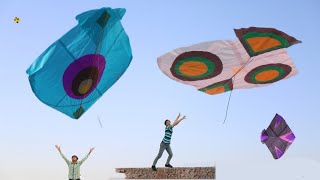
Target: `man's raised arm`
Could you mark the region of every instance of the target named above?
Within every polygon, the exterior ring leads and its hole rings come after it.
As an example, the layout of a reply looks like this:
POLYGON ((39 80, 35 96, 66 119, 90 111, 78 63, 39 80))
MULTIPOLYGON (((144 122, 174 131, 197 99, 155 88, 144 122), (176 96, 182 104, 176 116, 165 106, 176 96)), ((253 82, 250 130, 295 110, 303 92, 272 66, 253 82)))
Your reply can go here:
POLYGON ((179 120, 180 114, 179 112, 179 114, 175 121, 174 120, 172 127, 173 125, 173 127, 177 125, 183 120, 187 117, 185 116, 184 116, 180 119, 179 120))
POLYGON ((95 148, 90 148, 89 152, 83 159, 79 161, 79 164, 82 165, 82 164, 89 156, 94 149, 95 148))
POLYGON ((70 164, 72 162, 68 160, 61 151, 61 147, 57 145, 55 145, 56 149, 58 150, 60 154, 67 164, 70 164))

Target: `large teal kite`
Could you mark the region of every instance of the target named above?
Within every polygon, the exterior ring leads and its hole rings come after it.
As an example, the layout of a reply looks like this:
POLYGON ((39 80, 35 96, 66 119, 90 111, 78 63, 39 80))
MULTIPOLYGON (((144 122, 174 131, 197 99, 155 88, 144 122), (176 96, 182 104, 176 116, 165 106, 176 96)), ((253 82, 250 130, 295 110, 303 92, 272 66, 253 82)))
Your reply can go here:
POLYGON ((120 8, 116 9, 106 8, 91 10, 83 13, 77 16, 78 24, 49 47, 33 62, 27 71, 32 90, 39 100, 51 107, 75 119, 79 118, 121 77, 128 67, 132 59, 132 54, 129 39, 120 21, 125 13, 125 9, 120 8))

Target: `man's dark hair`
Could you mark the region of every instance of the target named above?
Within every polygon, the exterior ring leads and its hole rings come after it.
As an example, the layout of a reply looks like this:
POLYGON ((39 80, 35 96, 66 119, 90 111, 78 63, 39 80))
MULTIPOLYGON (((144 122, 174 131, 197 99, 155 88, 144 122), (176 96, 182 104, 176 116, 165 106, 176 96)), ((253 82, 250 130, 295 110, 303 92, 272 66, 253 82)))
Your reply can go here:
POLYGON ((75 157, 77 158, 78 161, 78 157, 75 155, 73 155, 72 158, 75 157))
POLYGON ((171 121, 167 119, 167 120, 164 121, 164 125, 166 125, 166 122, 169 121, 171 121))

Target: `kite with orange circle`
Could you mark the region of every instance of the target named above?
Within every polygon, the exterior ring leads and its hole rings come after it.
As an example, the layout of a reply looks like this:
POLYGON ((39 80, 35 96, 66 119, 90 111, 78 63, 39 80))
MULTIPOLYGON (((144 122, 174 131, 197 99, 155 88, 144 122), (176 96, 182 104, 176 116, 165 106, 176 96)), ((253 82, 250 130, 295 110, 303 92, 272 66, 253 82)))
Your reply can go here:
POLYGON ((196 87, 200 91, 212 95, 218 94, 236 89, 250 88, 264 86, 285 79, 289 78, 297 74, 297 70, 292 60, 284 49, 290 46, 302 42, 283 32, 273 28, 267 28, 249 27, 251 28, 234 29, 238 40, 220 40, 205 42, 185 47, 178 48, 159 57, 157 61, 159 67, 162 72, 172 79, 181 83, 196 87))

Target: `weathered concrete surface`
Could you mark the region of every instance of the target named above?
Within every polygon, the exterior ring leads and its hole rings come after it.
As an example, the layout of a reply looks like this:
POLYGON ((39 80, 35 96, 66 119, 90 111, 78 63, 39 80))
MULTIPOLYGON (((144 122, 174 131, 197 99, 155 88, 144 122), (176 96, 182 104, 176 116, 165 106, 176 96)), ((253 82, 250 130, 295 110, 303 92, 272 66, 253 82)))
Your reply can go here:
POLYGON ((126 177, 126 179, 215 179, 215 167, 178 167, 174 168, 157 168, 157 171, 152 171, 152 169, 150 168, 116 168, 116 172, 119 173, 125 173, 126 177))

